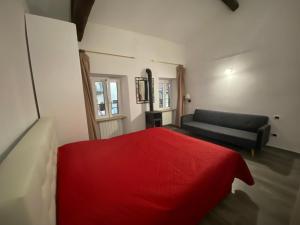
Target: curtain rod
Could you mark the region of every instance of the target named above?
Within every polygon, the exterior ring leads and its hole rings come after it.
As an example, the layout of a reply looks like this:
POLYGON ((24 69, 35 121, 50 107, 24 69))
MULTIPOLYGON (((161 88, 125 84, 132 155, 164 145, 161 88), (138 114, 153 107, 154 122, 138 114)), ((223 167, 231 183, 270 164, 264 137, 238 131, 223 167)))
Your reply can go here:
MULTIPOLYGON (((135 57, 131 56, 122 55, 109 53, 104 52, 94 51, 83 49, 79 49, 81 50, 89 53, 100 54, 105 55, 118 57, 132 59, 136 59, 135 57)), ((183 65, 181 64, 175 63, 162 61, 154 60, 153 59, 150 61, 157 63, 172 65, 178 66, 179 65, 183 65)))
POLYGON ((80 49, 80 50, 90 53, 100 54, 105 55, 118 57, 131 59, 135 59, 135 57, 131 56, 122 55, 109 53, 104 52, 94 51, 82 49, 80 49))
POLYGON ((180 64, 169 62, 154 60, 153 59, 150 61, 157 63, 165 64, 178 66, 183 64, 180 64))

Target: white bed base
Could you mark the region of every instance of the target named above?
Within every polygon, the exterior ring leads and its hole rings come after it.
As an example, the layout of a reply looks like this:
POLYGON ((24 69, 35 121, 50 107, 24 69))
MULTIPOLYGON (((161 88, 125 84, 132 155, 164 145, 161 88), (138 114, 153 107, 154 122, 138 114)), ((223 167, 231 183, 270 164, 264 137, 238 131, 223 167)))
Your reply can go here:
POLYGON ((8 156, 0 165, 0 225, 56 225, 56 203, 55 199, 56 191, 56 172, 57 142, 52 120, 44 118, 38 121, 28 132, 17 145, 8 156))

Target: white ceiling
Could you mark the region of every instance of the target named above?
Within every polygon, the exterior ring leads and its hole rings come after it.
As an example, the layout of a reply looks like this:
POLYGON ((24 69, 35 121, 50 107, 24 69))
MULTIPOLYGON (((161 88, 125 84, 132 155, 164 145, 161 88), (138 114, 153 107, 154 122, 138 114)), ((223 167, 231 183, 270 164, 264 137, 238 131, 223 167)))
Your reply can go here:
POLYGON ((24 0, 28 3, 30 13, 37 15, 54 18, 63 20, 70 21, 70 5, 71 0, 24 0))
MULTIPOLYGON (((241 7, 237 12, 232 12, 223 4, 221 0, 96 0, 89 19, 89 22, 101 24, 155 36, 168 40, 184 44, 188 44, 191 39, 195 39, 195 37, 204 35, 209 31, 216 28, 228 19, 240 20, 239 15, 240 11, 244 10, 243 5, 247 8, 250 3, 255 2, 257 6, 261 5, 259 0, 239 0, 241 7)), ((28 4, 31 13, 43 16, 70 21, 70 0, 25 0, 28 4)), ((262 2, 269 2, 269 0, 265 0, 262 2)))
POLYGON ((214 22, 216 22, 225 15, 229 17, 233 13, 223 4, 221 0, 96 0, 89 19, 90 22, 102 24, 155 36, 176 42, 185 44, 195 34, 204 27, 210 26, 214 26, 214 22))

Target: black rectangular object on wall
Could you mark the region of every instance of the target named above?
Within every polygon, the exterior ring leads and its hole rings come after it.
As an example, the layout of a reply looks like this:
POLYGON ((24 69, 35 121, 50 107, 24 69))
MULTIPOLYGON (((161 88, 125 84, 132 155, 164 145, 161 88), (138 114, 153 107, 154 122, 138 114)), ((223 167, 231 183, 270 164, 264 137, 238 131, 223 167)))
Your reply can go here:
POLYGON ((236 11, 239 7, 239 4, 237 0, 222 0, 232 11, 236 11))

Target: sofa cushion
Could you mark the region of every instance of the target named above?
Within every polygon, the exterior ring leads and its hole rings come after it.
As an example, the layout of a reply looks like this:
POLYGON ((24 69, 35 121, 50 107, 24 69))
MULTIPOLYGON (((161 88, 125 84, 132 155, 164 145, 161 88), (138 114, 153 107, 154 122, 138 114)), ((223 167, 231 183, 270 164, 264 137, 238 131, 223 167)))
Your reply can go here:
POLYGON ((196 109, 194 113, 193 121, 194 119, 194 121, 206 123, 211 124, 218 125, 220 123, 221 119, 221 114, 219 112, 206 110, 202 110, 196 109))
POLYGON ((211 124, 203 123, 195 121, 190 122, 184 123, 184 127, 188 127, 192 131, 204 136, 222 141, 246 147, 254 148, 256 145, 257 134, 253 132, 251 132, 225 127, 215 125, 211 124))
POLYGON ((199 122, 211 124, 220 126, 225 127, 241 130, 252 132, 257 132, 259 128, 267 124, 268 122, 268 117, 266 116, 255 115, 243 114, 235 113, 221 112, 208 110, 204 110, 196 109, 194 115, 193 120, 199 122))

